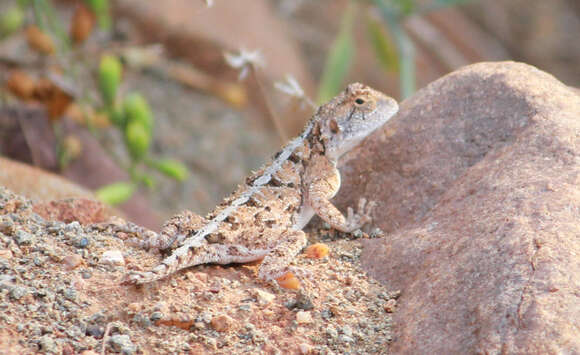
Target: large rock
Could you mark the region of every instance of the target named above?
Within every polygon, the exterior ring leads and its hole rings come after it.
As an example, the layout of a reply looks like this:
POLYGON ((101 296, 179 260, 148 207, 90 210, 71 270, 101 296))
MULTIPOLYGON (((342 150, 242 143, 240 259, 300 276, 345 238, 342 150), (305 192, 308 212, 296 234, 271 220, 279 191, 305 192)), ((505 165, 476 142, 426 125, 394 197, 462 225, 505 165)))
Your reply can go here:
POLYGON ((386 238, 366 242, 363 263, 371 275, 402 292, 395 318, 395 338, 391 351, 397 353, 580 353, 580 96, 553 77, 528 65, 505 62, 476 64, 457 71, 433 83, 402 104, 400 113, 388 127, 371 138, 344 169, 341 204, 353 204, 356 196, 370 197, 381 202, 374 217, 378 225, 388 232, 386 238))

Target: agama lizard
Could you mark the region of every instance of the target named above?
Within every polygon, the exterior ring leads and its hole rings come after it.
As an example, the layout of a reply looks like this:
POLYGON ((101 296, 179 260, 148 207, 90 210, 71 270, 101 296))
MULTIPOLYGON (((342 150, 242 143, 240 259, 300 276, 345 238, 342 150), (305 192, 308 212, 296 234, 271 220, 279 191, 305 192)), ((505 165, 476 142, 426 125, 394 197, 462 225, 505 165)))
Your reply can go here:
POLYGON ((307 238, 302 229, 315 214, 339 231, 352 232, 370 221, 371 204, 362 199, 355 214, 350 207, 346 217, 329 201, 339 190, 341 181, 340 174, 336 166, 342 156, 396 114, 399 106, 394 99, 361 84, 355 83, 350 85, 338 96, 319 108, 300 135, 292 140, 277 153, 270 162, 255 172, 205 218, 188 211, 177 215, 166 222, 160 234, 140 242, 141 246, 168 249, 177 241, 178 247, 157 266, 146 272, 130 271, 123 279, 123 284, 143 284, 169 276, 179 270, 192 266, 209 263, 223 264, 242 263, 263 259, 258 272, 259 277, 265 280, 276 279, 291 271, 299 276, 300 271, 288 265, 307 243, 307 238))

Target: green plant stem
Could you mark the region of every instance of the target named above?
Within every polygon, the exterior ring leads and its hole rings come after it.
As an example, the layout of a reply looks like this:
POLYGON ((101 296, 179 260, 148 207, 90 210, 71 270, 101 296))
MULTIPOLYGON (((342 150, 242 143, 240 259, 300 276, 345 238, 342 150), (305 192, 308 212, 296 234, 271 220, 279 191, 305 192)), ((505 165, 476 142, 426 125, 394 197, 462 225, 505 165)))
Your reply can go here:
POLYGON ((415 67, 415 49, 413 43, 405 31, 402 26, 402 15, 395 12, 385 4, 384 0, 373 0, 374 3, 378 8, 395 41, 396 48, 399 54, 399 72, 401 96, 403 99, 408 97, 414 93, 416 88, 415 83, 416 76, 415 67))
POLYGON ((404 30, 399 22, 395 23, 391 23, 389 26, 399 53, 399 72, 401 96, 404 99, 410 96, 415 92, 416 88, 415 53, 415 49, 411 40, 404 30))

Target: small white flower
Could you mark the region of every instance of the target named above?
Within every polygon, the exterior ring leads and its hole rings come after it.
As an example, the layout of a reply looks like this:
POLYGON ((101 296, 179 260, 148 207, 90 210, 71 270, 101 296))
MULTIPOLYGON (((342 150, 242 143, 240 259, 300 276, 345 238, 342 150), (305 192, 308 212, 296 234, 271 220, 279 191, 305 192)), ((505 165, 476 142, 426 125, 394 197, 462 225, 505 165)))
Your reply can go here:
POLYGON ((305 95, 304 91, 301 87, 297 80, 291 75, 287 74, 284 82, 275 82, 274 87, 280 91, 290 96, 298 99, 312 107, 314 107, 313 102, 305 95))
POLYGON ((286 74, 284 82, 279 81, 274 83, 274 87, 280 91, 288 95, 299 98, 304 98, 304 92, 300 85, 295 78, 291 74, 286 74))
POLYGON ((264 59, 259 50, 249 51, 244 49, 240 49, 239 54, 223 53, 227 63, 233 68, 240 69, 239 80, 244 79, 247 75, 251 66, 256 67, 264 67, 264 59))

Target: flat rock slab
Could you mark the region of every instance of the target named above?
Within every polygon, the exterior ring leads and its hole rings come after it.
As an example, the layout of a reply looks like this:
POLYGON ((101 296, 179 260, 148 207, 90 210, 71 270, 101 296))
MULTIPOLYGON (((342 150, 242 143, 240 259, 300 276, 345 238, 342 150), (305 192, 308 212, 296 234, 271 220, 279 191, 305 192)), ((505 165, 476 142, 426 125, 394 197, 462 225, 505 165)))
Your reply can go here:
POLYGON ((580 96, 548 74, 525 64, 504 62, 478 64, 466 67, 436 81, 402 104, 401 113, 381 132, 372 137, 358 153, 358 158, 344 168, 343 204, 354 204, 348 196, 366 196, 382 202, 374 217, 379 226, 388 232, 385 238, 367 241, 362 263, 371 275, 402 292, 394 318, 396 335, 391 350, 395 353, 580 353, 580 96))

